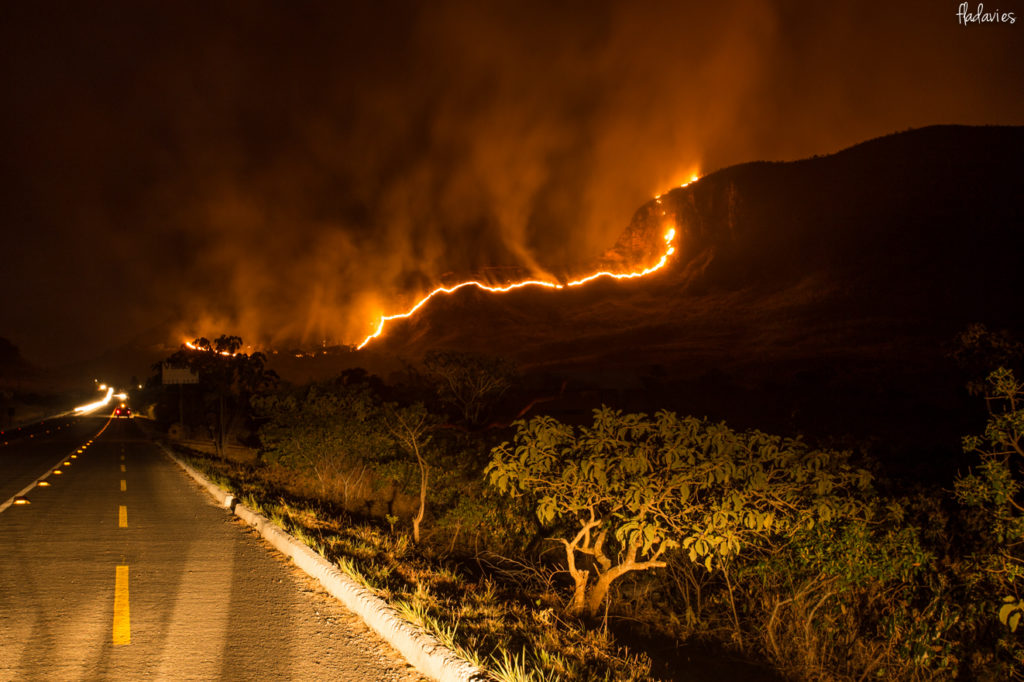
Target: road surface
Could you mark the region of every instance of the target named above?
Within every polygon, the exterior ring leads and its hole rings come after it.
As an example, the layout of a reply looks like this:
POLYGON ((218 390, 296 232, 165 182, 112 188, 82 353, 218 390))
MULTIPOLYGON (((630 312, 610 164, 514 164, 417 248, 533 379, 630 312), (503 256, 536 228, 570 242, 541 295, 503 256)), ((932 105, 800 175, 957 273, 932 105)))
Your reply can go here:
POLYGON ((0 680, 159 679, 190 680, 424 680, 358 619, 277 554, 244 524, 214 504, 184 473, 145 438, 131 420, 111 420, 99 437, 107 418, 62 419, 37 430, 34 438, 18 438, 0 446, 0 503, 33 481, 64 457, 77 456, 59 475, 49 475, 49 487, 34 487, 26 496, 31 504, 11 506, 0 513, 0 680), (93 442, 81 453, 76 452, 92 438, 93 442))

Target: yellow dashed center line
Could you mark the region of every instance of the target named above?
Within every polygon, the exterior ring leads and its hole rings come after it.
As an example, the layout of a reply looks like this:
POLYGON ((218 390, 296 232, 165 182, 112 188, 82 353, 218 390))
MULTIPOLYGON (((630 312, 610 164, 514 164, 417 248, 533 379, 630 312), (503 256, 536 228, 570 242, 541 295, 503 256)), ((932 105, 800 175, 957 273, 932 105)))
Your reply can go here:
MULTIPOLYGON (((126 645, 130 644, 130 622, 128 565, 123 565, 116 565, 112 642, 114 646, 126 645)), ((122 514, 126 507, 121 507, 122 514)))
POLYGON ((121 528, 127 528, 127 507, 124 505, 119 505, 118 526, 121 528))
POLYGON ((126 480, 122 479, 120 481, 120 491, 125 493, 126 489, 126 480))
POLYGON ((125 472, 126 470, 126 468, 124 464, 120 465, 120 470, 121 472, 125 472))

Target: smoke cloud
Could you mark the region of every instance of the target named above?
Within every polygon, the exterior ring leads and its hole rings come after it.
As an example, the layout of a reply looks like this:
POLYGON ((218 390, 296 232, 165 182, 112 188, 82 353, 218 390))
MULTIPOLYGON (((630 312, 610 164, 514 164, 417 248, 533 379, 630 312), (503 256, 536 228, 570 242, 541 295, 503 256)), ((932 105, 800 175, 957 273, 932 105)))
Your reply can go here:
POLYGON ((917 2, 894 7, 851 2, 819 4, 752 0, 726 3, 546 2, 323 3, 299 6, 260 0, 179 5, 118 3, 62 8, 13 3, 3 21, 4 77, 14 95, 2 116, 5 182, 3 299, 0 332, 22 345, 27 355, 52 362, 83 357, 151 329, 173 344, 185 336, 232 332, 255 344, 358 343, 383 312, 392 312, 439 283, 492 268, 511 267, 548 277, 565 277, 609 248, 640 205, 692 175, 752 159, 785 160, 834 151, 870 137, 933 123, 1024 123, 1020 83, 1024 81, 1024 11, 1017 25, 958 26, 955 3, 917 2))

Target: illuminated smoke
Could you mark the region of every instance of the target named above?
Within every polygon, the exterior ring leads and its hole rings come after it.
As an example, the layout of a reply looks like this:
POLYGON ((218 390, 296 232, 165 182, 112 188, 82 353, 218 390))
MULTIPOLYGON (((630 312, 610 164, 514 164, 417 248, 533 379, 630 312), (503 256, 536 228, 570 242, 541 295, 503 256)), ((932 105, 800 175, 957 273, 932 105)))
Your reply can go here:
POLYGON ((640 270, 623 272, 598 271, 562 284, 555 282, 535 280, 525 280, 502 286, 490 286, 475 280, 463 282, 451 287, 439 287, 420 299, 414 306, 402 313, 381 316, 380 321, 375 331, 369 335, 357 346, 357 351, 384 333, 386 324, 393 320, 409 318, 427 305, 430 300, 440 295, 450 295, 463 288, 472 287, 491 293, 504 293, 526 287, 539 287, 551 289, 561 289, 581 286, 601 278, 621 279, 633 279, 643 277, 662 269, 675 252, 674 240, 676 235, 676 228, 671 228, 664 234, 665 250, 658 262, 653 265, 640 270))
POLYGON ((0 316, 22 348, 64 362, 107 346, 114 327, 128 338, 148 327, 174 339, 234 333, 255 344, 357 343, 384 311, 444 284, 474 278, 490 286, 508 280, 566 281, 605 252, 652 193, 702 172, 750 160, 803 158, 905 128, 936 123, 1023 123, 1019 83, 1024 81, 1020 30, 963 30, 950 6, 921 1, 884 7, 854 2, 808 4, 752 0, 727 3, 545 2, 317 3, 301 5, 255 0, 242 8, 217 1, 164 13, 143 2, 105 11, 86 4, 62 8, 60 22, 25 2, 0 25, 10 63, 4 147, 7 175, 5 288, 0 316), (515 276, 476 277, 498 266, 513 269, 515 276))

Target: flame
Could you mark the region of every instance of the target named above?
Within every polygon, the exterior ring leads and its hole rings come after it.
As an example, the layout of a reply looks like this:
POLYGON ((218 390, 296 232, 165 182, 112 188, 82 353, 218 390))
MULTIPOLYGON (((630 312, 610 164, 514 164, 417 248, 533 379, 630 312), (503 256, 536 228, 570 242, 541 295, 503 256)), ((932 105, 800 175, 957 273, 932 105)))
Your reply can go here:
POLYGON ((238 353, 231 353, 227 351, 214 351, 211 349, 206 349, 200 348, 188 341, 184 341, 183 344, 186 347, 191 350, 214 352, 216 352, 220 355, 228 357, 234 357, 238 355, 238 353))
POLYGON ((490 286, 474 280, 461 283, 452 287, 439 287, 422 298, 406 312, 382 316, 375 331, 369 335, 357 346, 355 350, 361 350, 372 340, 381 336, 387 323, 392 320, 408 318, 414 314, 435 296, 442 294, 449 295, 462 288, 470 286, 493 293, 504 293, 512 290, 530 286, 537 286, 552 289, 562 289, 581 286, 597 279, 605 277, 622 280, 644 277, 663 268, 669 259, 675 252, 674 240, 676 235, 676 228, 671 228, 664 234, 665 250, 658 262, 651 266, 639 271, 620 273, 600 271, 579 279, 570 281, 563 284, 539 280, 527 280, 499 287, 490 286))

